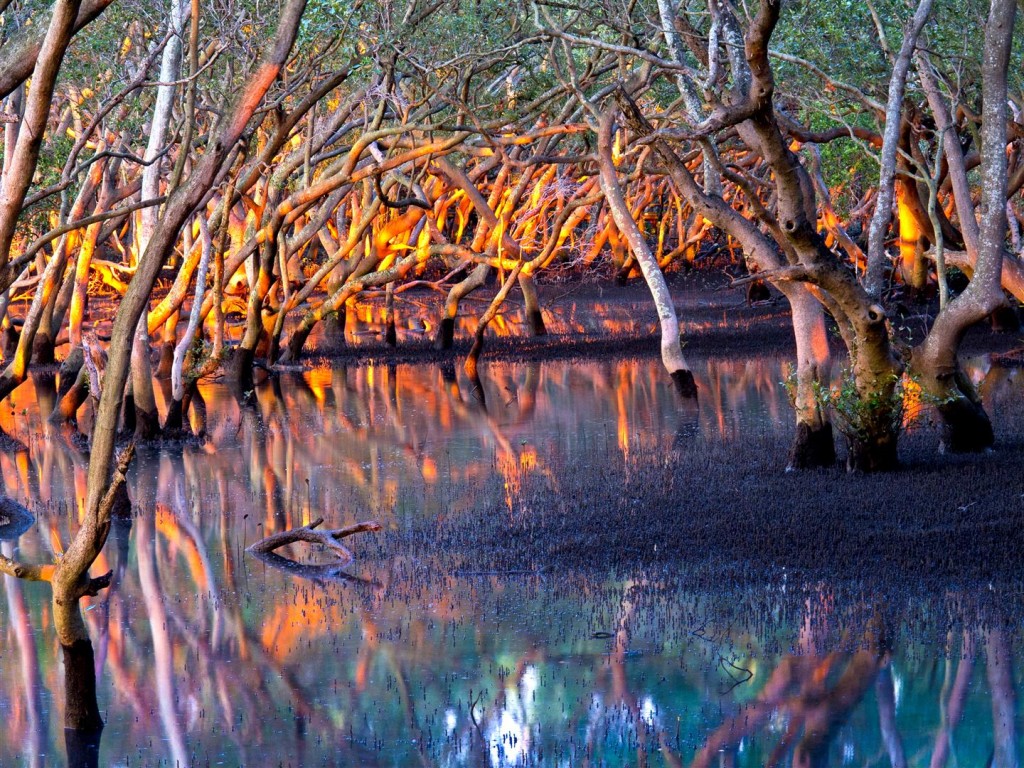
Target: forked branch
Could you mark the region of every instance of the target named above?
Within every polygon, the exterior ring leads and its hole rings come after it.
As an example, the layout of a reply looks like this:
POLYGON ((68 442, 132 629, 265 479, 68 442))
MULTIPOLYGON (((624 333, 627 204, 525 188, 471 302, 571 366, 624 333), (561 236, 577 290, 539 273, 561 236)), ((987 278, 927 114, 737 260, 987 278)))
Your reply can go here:
POLYGON ((280 532, 267 537, 251 545, 247 551, 256 554, 269 554, 286 545, 301 542, 321 545, 333 552, 344 564, 351 563, 355 556, 348 548, 341 544, 340 540, 361 532, 375 532, 381 530, 381 525, 375 521, 367 521, 339 529, 325 530, 316 530, 324 521, 320 518, 308 525, 280 532))

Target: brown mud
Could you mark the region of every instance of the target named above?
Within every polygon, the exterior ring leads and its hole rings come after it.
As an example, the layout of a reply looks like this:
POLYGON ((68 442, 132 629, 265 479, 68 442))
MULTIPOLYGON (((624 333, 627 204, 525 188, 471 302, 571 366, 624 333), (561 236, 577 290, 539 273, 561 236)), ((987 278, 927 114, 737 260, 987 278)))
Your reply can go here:
MULTIPOLYGON (((645 284, 635 282, 622 286, 589 283, 576 286, 542 285, 537 288, 546 314, 556 317, 577 313, 576 308, 596 308, 614 318, 598 331, 560 331, 558 322, 548 322, 548 334, 540 337, 530 336, 515 297, 506 302, 505 313, 514 332, 503 336, 488 331, 481 360, 520 362, 583 358, 652 356, 660 353, 657 315, 645 284)), ((781 296, 751 305, 745 299, 744 290, 729 288, 728 277, 703 273, 674 274, 672 286, 684 341, 684 354, 752 354, 767 350, 788 351, 794 348, 788 308, 781 296)), ((472 345, 472 332, 457 333, 451 350, 436 351, 431 337, 407 338, 394 347, 386 345, 383 335, 374 335, 356 345, 340 345, 321 338, 308 354, 311 359, 340 364, 380 363, 441 363, 465 358, 472 345)), ((433 317, 440 315, 442 304, 437 294, 422 296, 433 317)), ((475 329, 476 306, 467 302, 465 324, 475 329)), ((489 302, 492 290, 484 295, 489 302)))

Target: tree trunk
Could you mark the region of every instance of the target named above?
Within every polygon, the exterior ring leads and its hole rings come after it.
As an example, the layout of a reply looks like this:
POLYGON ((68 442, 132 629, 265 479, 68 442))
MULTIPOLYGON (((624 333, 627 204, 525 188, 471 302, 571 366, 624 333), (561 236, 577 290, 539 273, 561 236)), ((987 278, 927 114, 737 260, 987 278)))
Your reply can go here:
MULTIPOLYGON (((342 306, 337 312, 330 313, 325 316, 321 324, 322 328, 321 337, 328 345, 343 347, 345 343, 346 308, 342 306)), ((306 333, 294 355, 290 351, 291 359, 297 360, 301 353, 301 349, 310 333, 306 333)), ((294 333, 286 346, 290 349, 293 342, 298 343, 294 333)))
POLYGON ((832 466, 837 461, 832 426, 824 410, 816 388, 829 357, 828 343, 821 305, 804 285, 783 285, 784 292, 790 304, 797 351, 797 366, 793 394, 793 403, 797 421, 796 432, 787 467, 791 469, 806 469, 832 466))
POLYGON ((102 734, 101 730, 91 732, 65 729, 65 744, 68 768, 99 768, 99 752, 102 734))
POLYGON ((847 434, 847 471, 870 473, 895 470, 899 466, 897 449, 898 443, 898 431, 890 428, 880 427, 867 434, 847 434))
POLYGON ((32 359, 37 363, 43 365, 49 365, 54 363, 56 359, 55 354, 56 328, 59 327, 59 322, 55 322, 57 304, 64 295, 70 298, 70 291, 73 286, 73 279, 71 273, 67 271, 62 278, 59 289, 51 292, 48 296, 43 308, 36 333, 33 338, 32 349, 32 359))
POLYGON ((955 350, 959 345, 959 339, 951 342, 944 333, 936 333, 935 329, 913 353, 911 367, 923 392, 933 402, 942 422, 941 449, 953 452, 978 452, 990 447, 994 444, 994 432, 990 420, 972 383, 960 366, 955 350))
POLYGON ((394 303, 394 283, 392 282, 386 286, 385 309, 385 344, 391 347, 397 346, 397 336, 394 303))
POLYGON ((171 378, 176 344, 177 327, 179 316, 179 312, 173 312, 164 325, 162 332, 162 337, 160 345, 160 358, 155 373, 158 379, 171 378))
POLYGON ((172 397, 170 401, 164 423, 163 430, 166 435, 174 435, 182 432, 185 424, 185 411, 183 401, 172 397))
POLYGON ((492 269, 489 264, 478 264, 469 275, 450 289, 444 307, 444 312, 435 341, 435 348, 439 350, 448 350, 452 348, 454 342, 455 320, 457 316, 460 301, 474 291, 483 286, 492 269))
POLYGON ((532 274, 528 274, 524 271, 519 274, 519 284, 523 294, 527 326, 531 336, 536 337, 544 336, 547 332, 545 325, 534 278, 532 274))
POLYGON ((931 9, 932 0, 920 0, 912 22, 905 30, 903 41, 892 70, 889 84, 881 159, 879 191, 869 229, 868 256, 866 283, 867 293, 876 300, 881 296, 886 256, 884 249, 884 241, 891 220, 894 197, 894 186, 906 81, 918 37, 926 22, 931 9))
POLYGON ((50 424, 71 424, 76 423, 78 410, 87 401, 89 394, 89 381, 87 369, 84 365, 80 365, 77 374, 73 376, 69 373, 68 377, 70 383, 65 390, 64 385, 65 378, 62 374, 61 383, 62 394, 58 391, 59 399, 49 417, 50 424))
MULTIPOLYGON (((975 226, 975 214, 966 181, 961 148, 954 137, 948 155, 955 198, 969 254, 975 241, 977 256, 970 285, 936 319, 926 339, 913 353, 913 370, 919 375, 922 387, 935 401, 944 425, 943 444, 951 451, 977 451, 988 447, 995 441, 991 424, 976 393, 960 367, 957 355, 963 337, 969 327, 982 320, 1006 302, 1001 287, 1007 227, 1006 209, 1007 175, 1007 73, 1010 56, 1016 4, 1013 0, 992 0, 985 30, 982 91, 983 101, 981 134, 982 178, 980 209, 982 213, 980 226, 975 226)), ((949 123, 944 104, 929 74, 923 74, 922 80, 941 124, 949 123)))
POLYGON ((612 157, 612 133, 614 110, 608 109, 601 116, 599 135, 599 158, 601 185, 616 226, 626 239, 634 256, 638 262, 655 304, 661 328, 661 343, 662 361, 681 396, 691 398, 697 395, 696 383, 683 355, 678 321, 672 300, 665 278, 632 215, 622 194, 612 157))
MULTIPOLYGON (((297 328, 289 338, 279 362, 291 362, 298 361, 301 357, 303 348, 314 327, 297 328)), ((325 319, 325 336, 327 332, 326 328, 335 326, 339 327, 338 334, 343 340, 344 319, 347 313, 343 305, 338 311, 327 315, 325 319)))
POLYGON ((519 261, 509 274, 486 310, 480 318, 474 336, 474 342, 464 365, 467 375, 475 382, 479 381, 477 366, 478 360, 483 348, 485 333, 487 327, 494 318, 508 294, 513 284, 521 273, 523 263, 519 261))
MULTIPOLYGON (((170 0, 168 15, 172 33, 163 50, 160 71, 160 81, 167 84, 158 86, 152 115, 148 142, 144 157, 147 163, 142 170, 141 200, 147 200, 159 197, 162 162, 154 161, 165 145, 177 85, 170 85, 180 78, 182 55, 182 33, 184 21, 184 3, 180 0, 170 0)), ((139 243, 138 258, 144 253, 156 227, 160 213, 158 207, 148 207, 139 212, 139 243)))
POLYGON ((159 434, 159 420, 153 387, 149 339, 144 313, 137 326, 133 340, 131 355, 131 371, 135 421, 134 435, 138 440, 154 440, 159 434))
POLYGON ((83 366, 84 362, 84 350, 80 343, 73 346, 62 362, 58 371, 59 379, 58 397, 63 397, 67 392, 74 385, 83 366))
POLYGON ((99 710, 97 697, 94 654, 92 644, 87 635, 84 639, 79 639, 68 645, 61 645, 65 674, 65 729, 88 733, 102 731, 103 723, 99 710))
MULTIPOLYGON (((238 346, 232 351, 230 359, 225 371, 226 377, 232 382, 239 392, 244 393, 252 391, 255 385, 254 380, 253 367, 255 359, 255 350, 244 346, 238 346)), ((293 336, 297 335, 298 331, 293 336)))
POLYGON ((187 354, 194 343, 200 327, 201 311, 205 295, 208 270, 213 248, 212 241, 204 221, 201 225, 202 239, 202 249, 196 279, 196 285, 190 310, 188 323, 180 341, 171 351, 171 361, 168 372, 171 379, 172 401, 177 405, 178 413, 176 417, 177 425, 173 428, 181 430, 182 413, 180 407, 185 395, 185 366, 187 354))

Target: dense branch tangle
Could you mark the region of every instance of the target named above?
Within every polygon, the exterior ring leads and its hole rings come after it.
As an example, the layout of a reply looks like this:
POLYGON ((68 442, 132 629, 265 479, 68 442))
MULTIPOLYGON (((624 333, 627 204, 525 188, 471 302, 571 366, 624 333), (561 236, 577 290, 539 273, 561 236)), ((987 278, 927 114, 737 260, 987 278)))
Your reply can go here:
MULTIPOLYGON (((197 303, 209 337, 224 339, 223 318, 239 312, 246 327, 231 370, 245 384, 257 353, 272 362, 296 359, 315 324, 344 310, 362 291, 421 276, 434 259, 444 274, 468 265, 509 270, 522 260, 520 278, 534 332, 544 332, 532 280, 552 264, 586 267, 597 262, 602 244, 611 244, 613 266, 625 277, 634 264, 606 211, 600 208, 590 161, 578 153, 579 137, 587 128, 580 123, 547 124, 543 116, 527 115, 528 129, 478 122, 473 129, 428 122, 444 106, 445 92, 439 90, 420 107, 424 123, 396 113, 387 99, 375 103, 369 94, 381 85, 340 94, 345 72, 329 75, 276 124, 259 126, 255 137, 264 147, 248 159, 241 153, 183 234, 173 283, 164 298, 149 310, 148 332, 163 331, 166 349, 176 346, 176 326, 185 308, 197 303), (221 244, 213 258, 221 267, 207 270, 213 284, 207 292, 192 284, 204 252, 210 252, 215 234, 221 244), (317 119, 317 99, 339 101, 332 114, 317 119), (299 325, 282 345, 285 317, 294 312, 299 325), (573 142, 563 155, 555 151, 573 142)), ((92 166, 92 188, 86 186, 62 231, 69 232, 51 254, 36 299, 39 317, 61 317, 60 285, 71 285, 70 339, 79 347, 83 324, 87 324, 87 287, 95 274, 115 290, 123 290, 131 275, 135 229, 123 206, 109 213, 116 226, 101 223, 113 201, 132 194, 135 166, 118 157, 116 170, 129 186, 118 189, 101 151, 92 166), (125 267, 92 256, 104 247, 120 251, 129 262, 125 267), (64 262, 78 264, 73 273, 64 271, 64 262), (92 197, 105 177, 104 194, 92 197)), ((693 259, 703 229, 664 177, 642 175, 639 170, 627 190, 637 213, 656 206, 657 257, 664 267, 679 258, 693 259)), ((23 380, 29 353, 23 350, 10 377, 11 387, 23 380)), ((46 348, 36 345, 36 359, 46 359, 58 337, 50 322, 46 348)), ((458 302, 450 297, 441 326, 454 317, 458 302)), ((35 321, 25 323, 22 348, 35 331, 35 321)), ((193 370, 210 370, 204 361, 194 361, 193 370)))
MULTIPOLYGON (((797 344, 797 422, 810 446, 795 446, 794 466, 829 462, 833 452, 813 447, 830 439, 827 416, 814 392, 827 355, 822 307, 831 314, 850 353, 850 371, 860 403, 894 400, 907 353, 892 343, 880 292, 887 259, 879 244, 888 217, 876 209, 870 250, 852 234, 870 216, 870 189, 829 189, 822 157, 831 146, 883 147, 883 190, 894 189, 901 258, 891 277, 923 292, 934 257, 945 297, 943 244, 966 254, 966 267, 1001 271, 1003 285, 1022 295, 1017 261, 981 253, 966 170, 999 152, 965 152, 957 136, 985 127, 984 116, 947 106, 946 83, 913 40, 927 33, 928 3, 921 3, 905 38, 886 111, 884 93, 829 78, 834 125, 812 129, 800 123, 812 98, 790 70, 785 91, 777 85, 774 66, 821 73, 821 63, 770 49, 782 23, 779 3, 763 1, 751 18, 728 2, 676 5, 666 0, 652 14, 596 3, 576 11, 537 3, 526 18, 507 10, 520 47, 493 40, 472 52, 432 58, 406 39, 429 31, 438 6, 410 3, 401 23, 353 16, 289 56, 288 68, 173 239, 176 256, 160 274, 171 284, 136 331, 130 417, 140 439, 157 434, 148 367, 149 336, 157 336, 163 352, 159 375, 175 375, 174 430, 197 378, 223 366, 244 392, 252 391, 253 366, 296 362, 319 325, 325 342, 340 343, 346 317, 385 297, 386 339, 396 341, 396 316, 417 285, 447 292, 443 311, 427 323, 440 348, 452 347, 460 303, 498 271, 500 284, 515 270, 530 333, 545 332, 535 281, 547 269, 601 269, 658 282, 660 273, 695 257, 712 240, 773 280, 792 306, 797 344), (916 77, 927 96, 928 107, 900 98, 897 86, 916 77), (843 219, 832 198, 840 193, 867 200, 843 219), (600 113, 610 120, 607 142, 595 142, 600 113), (867 261, 867 291, 854 275, 867 261)), ((148 50, 129 45, 119 53, 134 74, 91 93, 72 83, 54 85, 69 103, 40 116, 32 92, 11 91, 3 110, 75 139, 56 181, 33 192, 23 184, 35 151, 15 122, 5 130, 5 178, 11 210, 22 200, 5 281, 31 290, 32 308, 15 315, 6 296, 1 322, 18 344, 0 381, 3 395, 24 380, 30 360, 51 361, 66 324, 70 343, 61 380, 75 382, 83 330, 101 319, 89 306, 90 285, 125 294, 167 198, 208 152, 207 139, 225 123, 230 88, 256 65, 242 39, 212 35, 200 7, 171 4, 166 30, 148 50), (121 127, 132 116, 166 124, 165 139, 144 147, 121 127), (48 223, 30 217, 32 207, 59 201, 48 223)), ((974 447, 963 435, 986 420, 954 360, 962 330, 1001 300, 997 284, 985 276, 936 326, 936 334, 914 354, 914 370, 937 401, 950 401, 950 446, 974 447)), ((897 412, 861 413, 850 437, 856 465, 866 468, 894 463, 897 412)), ((669 312, 662 323, 670 370, 685 366, 672 340, 677 321, 669 312)), ((1006 192, 1010 196, 1024 183, 1024 153, 1012 150, 1006 192)), ((79 385, 59 416, 70 419, 86 397, 79 385)), ((1019 143, 1021 131, 1013 122, 1002 145, 1019 143)), ((473 25, 473 13, 459 6, 455 17, 473 25)))

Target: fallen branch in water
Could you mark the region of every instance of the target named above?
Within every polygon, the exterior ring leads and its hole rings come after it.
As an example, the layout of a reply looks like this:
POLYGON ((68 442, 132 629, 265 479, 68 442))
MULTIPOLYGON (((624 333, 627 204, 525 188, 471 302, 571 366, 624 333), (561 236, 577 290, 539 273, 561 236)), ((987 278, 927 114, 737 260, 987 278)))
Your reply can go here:
POLYGON ((322 517, 309 525, 280 532, 267 537, 251 545, 246 550, 254 554, 268 554, 286 545, 299 542, 304 542, 321 545, 332 551, 344 564, 350 563, 355 557, 348 548, 341 544, 340 540, 358 533, 371 531, 375 532, 381 530, 381 525, 375 521, 367 521, 343 528, 330 530, 315 530, 324 522, 322 517))

